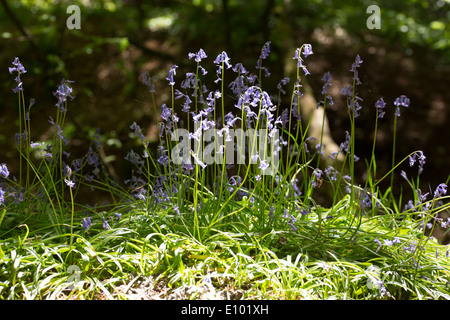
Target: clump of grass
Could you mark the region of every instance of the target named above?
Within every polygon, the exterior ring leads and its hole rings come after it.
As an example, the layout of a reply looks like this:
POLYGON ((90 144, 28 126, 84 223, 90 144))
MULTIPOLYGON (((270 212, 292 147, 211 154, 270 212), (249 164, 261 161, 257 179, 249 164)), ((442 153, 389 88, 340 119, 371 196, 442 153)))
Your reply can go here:
MULTIPOLYGON (((264 63, 270 53, 270 42, 263 46, 254 75, 238 62, 233 66, 225 52, 220 53, 214 61, 217 78, 213 83, 204 83, 207 71, 202 64, 208 57, 203 50, 188 55, 195 63, 195 72, 189 72, 177 87, 177 66, 171 67, 167 78, 171 93, 170 105, 163 104, 159 115, 155 102, 153 82, 146 72, 140 78, 149 88, 159 126, 159 148, 153 151, 137 123, 129 126, 143 147, 137 151, 131 150, 125 158, 135 166, 132 176, 122 183, 111 179, 98 153, 101 143, 97 134, 85 156, 71 161, 67 150, 70 144, 64 135, 65 116, 68 109, 68 98, 73 99, 71 81, 63 80, 56 91, 56 116, 48 121, 55 128, 52 140, 35 143, 31 141, 31 104, 26 108, 21 76, 27 71, 16 57, 10 72, 16 72, 19 119, 18 149, 19 177, 11 177, 6 164, 0 165, 0 299, 54 299, 61 298, 94 299, 101 296, 110 299, 126 298, 119 286, 134 286, 139 278, 151 276, 166 283, 171 291, 185 287, 195 288, 185 298, 229 298, 238 290, 242 299, 448 299, 449 258, 447 249, 425 235, 436 214, 449 208, 445 203, 448 180, 437 187, 433 194, 422 194, 419 188, 419 177, 426 159, 420 150, 392 165, 392 169, 380 177, 376 169, 375 138, 368 166, 368 177, 363 187, 356 184, 354 167, 361 164, 355 146, 355 130, 362 100, 357 91, 359 83, 358 68, 363 62, 358 55, 351 68, 353 82, 341 90, 347 102, 350 125, 346 140, 339 144, 350 174, 345 176, 343 168, 320 168, 324 137, 307 137, 311 120, 300 117, 302 77, 310 75, 305 62, 313 48, 306 44, 296 50, 294 57, 297 73, 290 91, 288 78, 281 79, 276 94, 267 93, 263 85, 264 77, 271 75, 264 63), (380 182, 397 174, 407 180, 415 197, 402 209, 403 199, 394 198, 392 188, 380 190, 380 182), (109 203, 93 206, 79 203, 77 195, 83 187, 109 194, 109 203), (332 205, 326 208, 316 203, 315 196, 325 184, 333 190, 332 205), (407 159, 411 165, 420 164, 416 181, 395 170, 407 159), (316 150, 310 148, 310 139, 319 141, 316 150)), ((334 101, 326 89, 332 82, 331 73, 325 73, 321 103, 324 109, 334 101)), ((375 131, 384 115, 386 103, 381 97, 374 107, 375 131)), ((409 107, 408 97, 401 96, 393 103, 397 107, 394 129, 400 106, 409 107)), ((445 228, 449 222, 441 221, 445 228)))

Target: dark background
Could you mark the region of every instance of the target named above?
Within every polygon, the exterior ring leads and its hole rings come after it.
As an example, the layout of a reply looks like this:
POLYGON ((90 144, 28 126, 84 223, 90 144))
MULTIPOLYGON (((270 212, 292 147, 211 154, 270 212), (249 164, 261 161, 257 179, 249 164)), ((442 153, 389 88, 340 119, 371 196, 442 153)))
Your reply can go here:
MULTIPOLYGON (((402 93, 411 99, 409 110, 403 109, 398 122, 397 161, 415 150, 423 150, 428 160, 421 177, 422 190, 433 189, 448 178, 450 157, 449 135, 450 92, 448 82, 450 71, 450 1, 407 0, 403 1, 331 1, 275 0, 253 1, 241 0, 115 1, 13 1, 1 0, 0 5, 0 91, 0 163, 6 162, 14 175, 17 168, 17 152, 14 146, 14 134, 18 131, 17 96, 10 90, 15 87, 14 76, 7 72, 16 55, 28 71, 22 78, 26 101, 33 97, 37 101, 31 110, 33 142, 50 139, 52 133, 47 118, 56 114, 56 99, 53 94, 62 78, 73 80, 75 100, 69 102, 65 133, 70 142, 72 159, 87 152, 90 139, 99 127, 102 135, 103 157, 112 175, 123 181, 130 173, 130 166, 123 158, 130 149, 138 147, 129 127, 134 120, 142 127, 148 138, 156 140, 156 128, 151 97, 147 89, 139 80, 140 71, 147 70, 156 85, 156 103, 158 110, 163 103, 170 104, 170 89, 165 78, 173 63, 179 66, 175 80, 178 86, 188 72, 195 72, 195 62, 188 60, 188 53, 204 48, 209 58, 202 64, 209 72, 208 76, 215 80, 214 58, 224 49, 230 57, 232 65, 240 61, 253 73, 261 48, 266 41, 271 41, 271 54, 265 64, 272 74, 269 80, 264 80, 265 90, 272 94, 277 93, 275 86, 285 74, 287 61, 303 43, 311 43, 314 53, 305 60, 311 75, 308 79, 317 100, 321 100, 322 75, 329 70, 332 77, 331 95, 336 103, 326 109, 333 137, 338 144, 345 140, 345 131, 349 130, 347 107, 339 92, 343 86, 351 83, 352 74, 348 72, 357 53, 364 61, 359 72, 362 85, 357 89, 363 99, 361 115, 356 122, 356 154, 363 159, 371 154, 375 120, 374 103, 382 96, 387 104, 385 118, 379 121, 377 152, 378 175, 385 174, 391 165, 394 111, 393 101, 402 93), (70 30, 66 27, 67 7, 73 3, 81 7, 81 30, 70 30), (365 9, 374 3, 381 8, 381 29, 368 29, 365 24, 369 16, 365 9)), ((412 177, 417 176, 417 166, 411 169, 406 161, 397 171, 404 170, 412 177)), ((360 161, 357 170, 360 180, 364 178, 365 164, 360 161)), ((407 185, 399 180, 397 187, 407 185)))

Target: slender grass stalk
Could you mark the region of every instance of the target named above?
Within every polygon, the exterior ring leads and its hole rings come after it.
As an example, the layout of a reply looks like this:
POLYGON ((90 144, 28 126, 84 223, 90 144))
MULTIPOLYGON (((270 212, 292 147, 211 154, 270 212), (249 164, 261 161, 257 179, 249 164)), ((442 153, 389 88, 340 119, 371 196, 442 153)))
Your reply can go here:
POLYGON ((74 199, 72 189, 72 187, 69 187, 70 196, 71 202, 71 215, 70 232, 70 242, 69 244, 72 249, 73 240, 73 236, 74 232, 73 228, 74 224, 74 199))
MULTIPOLYGON (((396 146, 396 142, 397 124, 397 115, 394 116, 394 121, 393 138, 393 142, 392 155, 392 159, 391 168, 394 168, 395 166, 395 160, 396 146)), ((391 174, 390 187, 392 191, 394 180, 394 170, 392 170, 391 174)))

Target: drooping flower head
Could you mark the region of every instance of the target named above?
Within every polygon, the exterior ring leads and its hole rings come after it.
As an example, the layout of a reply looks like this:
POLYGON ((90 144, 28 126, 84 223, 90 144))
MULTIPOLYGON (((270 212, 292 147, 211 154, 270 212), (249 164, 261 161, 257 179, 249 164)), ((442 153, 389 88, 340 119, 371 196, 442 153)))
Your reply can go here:
POLYGON ((361 84, 361 82, 358 76, 358 72, 357 68, 359 68, 360 67, 362 62, 363 62, 360 57, 358 53, 355 59, 355 62, 353 63, 351 68, 350 71, 354 73, 353 80, 355 81, 355 85, 357 85, 361 84))
POLYGON ((268 58, 270 51, 270 41, 269 41, 265 43, 261 51, 261 53, 260 57, 257 61, 257 65, 256 68, 259 69, 264 70, 265 72, 265 76, 269 78, 270 74, 267 68, 261 66, 262 62, 262 60, 264 60, 268 58))
POLYGON ((302 68, 305 74, 306 75, 310 74, 306 67, 303 63, 303 60, 301 56, 302 52, 301 51, 303 47, 303 54, 305 58, 310 55, 313 54, 312 50, 312 46, 309 44, 305 44, 300 48, 298 48, 295 52, 294 58, 292 59, 296 59, 298 62, 297 66, 298 68, 302 68))
POLYGON ((265 43, 261 51, 260 59, 267 59, 268 55, 269 57, 270 49, 270 41, 269 41, 265 43))
POLYGON ((169 71, 168 73, 168 77, 165 79, 169 81, 169 85, 173 86, 175 83, 173 78, 176 74, 176 70, 178 67, 177 65, 173 65, 169 71))
POLYGON ((4 177, 4 178, 8 178, 9 174, 8 168, 7 168, 6 164, 0 164, 0 175, 4 177))
POLYGON ((321 80, 325 82, 324 83, 321 94, 325 96, 325 99, 323 100, 318 102, 317 106, 315 107, 318 108, 321 104, 325 105, 325 101, 324 100, 329 101, 327 102, 331 105, 335 104, 334 103, 332 98, 329 94, 328 96, 327 87, 330 86, 331 86, 331 77, 330 72, 326 72, 321 80))
POLYGON ((9 67, 9 73, 11 74, 15 71, 16 71, 20 74, 23 74, 27 72, 26 70, 19 60, 19 58, 17 57, 15 57, 14 61, 11 63, 15 66, 13 67, 9 67))
POLYGON ((303 54, 305 57, 305 58, 310 55, 313 54, 312 48, 311 44, 304 44, 303 47, 303 54))
POLYGON ((188 55, 189 59, 195 58, 193 59, 198 63, 200 63, 202 59, 204 59, 208 57, 203 49, 201 49, 196 53, 189 53, 188 55))
POLYGON ((54 96, 57 97, 58 101, 56 104, 57 107, 61 109, 62 113, 63 111, 64 113, 65 109, 62 105, 66 102, 68 97, 72 100, 75 98, 71 94, 73 90, 71 87, 69 87, 68 83, 73 83, 73 81, 62 79, 61 83, 58 87, 56 91, 54 92, 54 96))
POLYGON ((423 152, 419 150, 411 156, 409 158, 409 164, 411 168, 414 164, 416 160, 416 158, 418 158, 419 166, 419 174, 422 173, 423 169, 423 165, 424 166, 426 161, 426 157, 423 152))
POLYGON ((401 95, 395 100, 394 105, 397 106, 409 107, 410 101, 410 100, 407 96, 403 95, 401 95))
POLYGON ((14 80, 18 83, 17 87, 13 89, 13 92, 16 93, 20 91, 22 91, 22 82, 20 78, 21 74, 23 74, 27 72, 23 65, 20 62, 18 57, 15 57, 14 61, 11 63, 15 66, 13 67, 9 67, 9 73, 11 74, 16 71, 18 74, 14 80))
POLYGON ((149 91, 149 92, 154 93, 155 91, 155 86, 151 78, 148 73, 143 71, 140 75, 140 81, 148 87, 150 88, 149 91))
POLYGON ((219 65, 220 64, 224 63, 227 68, 227 69, 232 67, 230 63, 229 64, 230 59, 225 51, 224 51, 218 55, 214 61, 214 63, 219 65))
POLYGON ((383 110, 386 104, 383 98, 380 98, 375 104, 375 108, 377 109, 378 113, 378 118, 383 118, 385 114, 385 112, 383 110))
POLYGON ((442 183, 440 184, 439 184, 434 193, 434 198, 437 198, 443 196, 447 194, 447 185, 443 183, 442 183))
POLYGON ((408 108, 410 103, 410 99, 404 95, 402 95, 395 99, 394 106, 395 104, 396 108, 395 115, 399 117, 400 117, 400 106, 402 106, 408 108))

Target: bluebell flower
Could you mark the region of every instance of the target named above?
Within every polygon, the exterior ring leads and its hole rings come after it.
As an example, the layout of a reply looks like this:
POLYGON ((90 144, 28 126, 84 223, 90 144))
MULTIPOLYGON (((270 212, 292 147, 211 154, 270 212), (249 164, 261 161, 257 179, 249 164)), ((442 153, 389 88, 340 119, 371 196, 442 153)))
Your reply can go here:
POLYGON ((359 110, 362 108, 358 101, 362 101, 364 100, 355 94, 354 99, 353 99, 349 97, 349 106, 348 106, 350 110, 354 113, 354 117, 358 117, 359 115, 359 110))
POLYGON ((200 165, 202 169, 205 169, 207 165, 202 162, 195 154, 195 153, 191 151, 191 154, 194 159, 195 164, 199 165, 199 167, 200 165))
POLYGON ((161 155, 158 159, 157 162, 164 166, 167 166, 169 164, 169 160, 168 156, 164 154, 165 155, 161 155))
POLYGON ((354 73, 353 80, 354 80, 356 85, 362 84, 358 76, 358 74, 357 67, 358 69, 363 61, 360 57, 358 53, 355 60, 355 61, 352 65, 351 69, 349 70, 352 71, 354 73))
POLYGON ((382 246, 382 244, 377 237, 376 239, 375 237, 374 242, 376 243, 380 246, 382 246))
POLYGON ((139 125, 135 123, 134 121, 130 127, 130 129, 134 131, 134 134, 140 138, 144 143, 145 139, 145 138, 139 125))
POLYGON ((346 131, 346 140, 342 143, 340 145, 340 150, 347 152, 348 152, 348 150, 350 143, 351 137, 348 131, 346 131))
POLYGON ((353 89, 352 87, 347 85, 348 86, 345 86, 341 89, 340 94, 345 96, 350 97, 353 95, 353 89))
POLYGON ((217 90, 213 92, 212 91, 208 94, 207 101, 208 101, 207 105, 210 107, 206 109, 205 114, 206 115, 211 112, 212 112, 214 105, 214 103, 216 99, 220 99, 222 95, 220 91, 218 90, 217 90))
POLYGON ((149 92, 154 93, 155 91, 155 86, 153 82, 149 76, 148 72, 144 72, 143 70, 140 75, 140 81, 148 87, 150 88, 149 91, 149 92))
POLYGON ((0 205, 3 204, 5 199, 4 200, 5 193, 0 187, 0 205))
POLYGON ((325 169, 325 173, 330 180, 332 181, 336 181, 337 179, 337 175, 338 173, 336 169, 330 166, 325 169))
POLYGON ((335 160, 337 155, 340 153, 337 151, 334 152, 333 152, 328 156, 333 160, 335 160))
POLYGON ((427 198, 429 194, 429 192, 428 192, 424 194, 421 193, 423 192, 419 189, 417 189, 418 200, 419 202, 423 202, 426 201, 427 198))
POLYGON ((263 46, 260 57, 257 61, 257 64, 256 69, 260 69, 265 71, 265 76, 268 77, 271 75, 266 67, 261 67, 262 60, 266 59, 269 55, 270 51, 270 42, 265 42, 267 43, 263 46))
POLYGON ((397 98, 396 99, 394 103, 395 106, 402 106, 408 108, 410 104, 410 100, 407 96, 403 95, 402 95, 397 98))
POLYGON ((388 295, 387 289, 385 287, 383 281, 379 280, 376 281, 376 282, 379 288, 381 296, 385 296, 388 295))
POLYGON ((325 82, 322 89, 322 95, 326 95, 327 93, 327 87, 330 86, 331 86, 331 77, 330 72, 326 72, 321 80, 325 82))
POLYGON ((353 63, 351 68, 350 71, 354 72, 359 66, 360 68, 360 66, 363 61, 360 57, 358 53, 355 59, 355 62, 353 63))
POLYGON ((280 116, 279 116, 275 122, 275 124, 281 124, 284 129, 286 129, 289 121, 288 116, 288 110, 286 109, 284 109, 280 116))
POLYGON ((402 170, 400 174, 405 180, 408 180, 407 176, 405 171, 402 170))
POLYGON ((300 213, 304 216, 310 213, 311 213, 311 205, 307 208, 309 209, 304 208, 300 210, 300 213))
POLYGON ((9 73, 11 74, 15 71, 16 71, 20 74, 23 74, 27 72, 27 71, 24 67, 20 61, 18 57, 15 57, 14 61, 11 63, 15 66, 13 67, 9 67, 9 73))
POLYGON ((199 63, 204 59, 208 57, 203 49, 198 49, 200 50, 196 53, 189 53, 188 55, 189 59, 195 58, 193 59, 198 63, 199 63))
POLYGON ((283 95, 287 93, 286 92, 283 88, 290 80, 290 78, 288 77, 283 78, 277 85, 277 88, 283 95))
POLYGON ((184 112, 189 112, 190 108, 190 104, 192 103, 192 100, 190 99, 188 95, 186 95, 186 98, 182 108, 183 113, 184 112))
POLYGON ((434 193, 434 198, 437 198, 443 196, 447 194, 447 185, 443 183, 442 183, 440 184, 439 184, 434 193))
POLYGON ((410 103, 410 102, 409 98, 404 95, 402 95, 395 99, 394 105, 396 106, 395 115, 395 116, 399 117, 401 116, 400 107, 401 106, 408 108, 410 103))
POLYGON ((320 187, 321 185, 321 178, 323 173, 321 169, 316 168, 313 172, 314 175, 316 179, 311 181, 311 184, 313 188, 320 187))
POLYGON ((11 90, 15 93, 19 93, 18 92, 23 90, 22 86, 23 84, 24 83, 17 81, 18 77, 17 79, 16 77, 16 81, 18 82, 18 85, 13 89, 11 90))
MULTIPOLYGON (((199 66, 199 69, 202 75, 205 75, 209 72, 205 71, 207 70, 205 69, 201 66, 199 66)), ((205 88, 205 86, 202 87, 205 88)), ((205 92, 207 91, 205 90, 204 90, 205 92)))
MULTIPOLYGON (((363 209, 364 212, 364 208, 371 208, 372 206, 372 193, 369 191, 368 193, 366 190, 364 198, 361 201, 361 206, 363 209)), ((375 196, 376 198, 376 195, 375 196)))
POLYGON ((143 165, 144 163, 144 162, 139 155, 132 150, 124 157, 124 158, 133 164, 137 166, 143 165))
POLYGON ((318 143, 316 146, 317 152, 318 152, 322 155, 324 154, 324 150, 326 147, 326 145, 324 144, 318 143))
POLYGON ((242 119, 239 117, 235 117, 230 111, 224 118, 226 124, 229 128, 233 127, 236 121, 242 119))
POLYGON ((176 70, 178 67, 177 65, 173 65, 169 71, 168 73, 168 77, 165 79, 169 81, 169 85, 173 86, 175 83, 174 79, 173 78, 176 74, 176 70))
POLYGON ((9 174, 9 171, 6 165, 6 164, 2 163, 4 164, 0 164, 0 175, 4 177, 4 178, 8 178, 9 174))
POLYGON ((104 230, 106 230, 110 229, 110 227, 108 223, 104 217, 102 215, 102 226, 104 230))
POLYGON ((293 215, 290 215, 290 218, 288 222, 287 222, 291 227, 293 231, 296 231, 297 229, 294 224, 297 220, 293 215))
POLYGON ((232 69, 235 73, 239 73, 241 75, 246 75, 248 72, 242 64, 243 63, 237 63, 232 69))
MULTIPOLYGON (((194 73, 190 72, 186 73, 186 79, 181 82, 181 88, 185 89, 190 88, 195 88, 196 86, 196 77, 194 73)), ((177 89, 175 93, 178 96, 175 98, 179 98, 180 97, 180 93, 177 89)))
MULTIPOLYGON (((296 59, 298 61, 297 66, 297 68, 302 68, 306 76, 310 74, 306 67, 303 63, 303 59, 301 57, 301 48, 298 48, 295 52, 294 58, 292 59, 296 59)), ((304 45, 303 46, 303 54, 305 57, 305 58, 309 55, 313 53, 311 45, 307 44, 306 44, 304 45)))
POLYGON ((236 96, 240 96, 247 88, 247 86, 245 82, 245 77, 242 75, 240 75, 236 77, 234 81, 230 82, 229 86, 232 90, 233 92, 236 96))
POLYGON ((168 121, 170 116, 171 116, 172 112, 172 110, 167 107, 166 104, 163 104, 161 108, 162 108, 162 111, 161 116, 164 120, 168 121))
POLYGON ((18 74, 14 80, 18 83, 16 87, 13 90, 14 93, 16 93, 23 90, 22 85, 23 84, 20 78, 20 75, 25 73, 27 72, 23 65, 20 63, 19 58, 16 57, 12 63, 15 66, 13 67, 9 67, 9 73, 11 74, 16 71, 18 74))
POLYGON ((30 146, 33 150, 34 149, 40 146, 42 144, 40 143, 36 143, 32 141, 30 142, 30 146))
POLYGON ((55 105, 60 108, 63 112, 65 111, 64 107, 62 104, 66 102, 69 97, 72 101, 75 97, 71 94, 73 90, 72 88, 68 86, 69 83, 73 83, 73 81, 62 79, 61 83, 58 87, 56 91, 53 93, 55 97, 57 97, 58 101, 55 105))
POLYGON ((268 168, 269 167, 269 163, 268 162, 264 160, 260 160, 259 169, 264 170, 268 168))
POLYGON ((353 88, 350 86, 346 86, 341 89, 340 94, 346 96, 348 103, 348 108, 353 112, 355 117, 359 116, 359 112, 358 112, 361 108, 361 107, 358 101, 363 101, 363 99, 357 96, 357 94, 356 93, 353 97, 353 88))
POLYGON ((416 160, 416 158, 418 158, 419 168, 419 175, 423 170, 423 166, 424 166, 426 161, 426 157, 424 156, 423 152, 419 150, 411 156, 409 158, 409 165, 412 166, 413 166, 416 160))
POLYGON ((227 68, 227 69, 232 67, 230 63, 229 64, 230 59, 225 51, 224 51, 218 55, 214 61, 215 64, 220 64, 224 63, 227 68))
POLYGON ((74 188, 75 187, 75 183, 73 181, 66 179, 64 179, 64 181, 68 187, 69 186, 70 188, 74 188))
POLYGON ((381 98, 375 103, 375 107, 378 111, 378 118, 383 118, 385 114, 385 112, 383 110, 386 104, 383 98, 381 98))
POLYGON ((83 218, 82 223, 82 225, 84 228, 86 232, 92 224, 90 217, 86 217, 88 218, 83 218))
POLYGON ((269 41, 265 43, 263 47, 261 52, 260 59, 265 59, 269 56, 270 50, 270 41, 269 41))
POLYGON ((310 55, 313 54, 312 48, 311 44, 304 44, 303 47, 303 54, 305 57, 305 58, 310 55))

